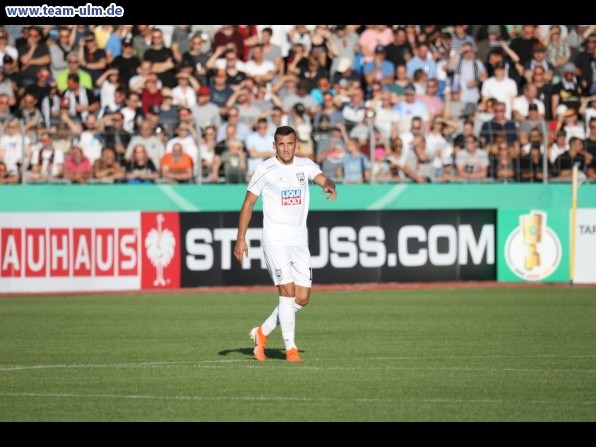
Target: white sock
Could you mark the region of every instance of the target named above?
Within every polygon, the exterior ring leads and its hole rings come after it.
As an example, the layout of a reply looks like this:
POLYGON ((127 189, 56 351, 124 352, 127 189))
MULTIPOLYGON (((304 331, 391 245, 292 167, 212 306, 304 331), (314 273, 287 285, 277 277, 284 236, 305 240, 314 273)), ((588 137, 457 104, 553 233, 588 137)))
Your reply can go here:
MULTIPOLYGON (((279 325, 279 306, 276 306, 272 313, 265 321, 262 325, 261 328, 264 335, 267 336, 279 325)), ((295 313, 304 307, 294 301, 293 308, 295 313)))
POLYGON ((295 337, 295 313, 293 305, 295 302, 295 297, 287 297, 279 296, 279 319, 282 332, 282 335, 286 350, 296 347, 294 339, 295 337))

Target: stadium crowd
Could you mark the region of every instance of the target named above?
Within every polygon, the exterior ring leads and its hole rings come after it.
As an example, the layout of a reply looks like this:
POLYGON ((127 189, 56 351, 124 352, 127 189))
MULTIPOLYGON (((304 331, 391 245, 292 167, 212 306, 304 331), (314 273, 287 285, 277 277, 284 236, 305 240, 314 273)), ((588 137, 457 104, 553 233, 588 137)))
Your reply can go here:
POLYGON ((545 167, 549 181, 570 181, 573 165, 578 164, 581 178, 596 182, 596 25, 99 25, 0 26, 0 183, 246 183, 259 162, 273 155, 273 133, 280 124, 294 126, 300 143, 298 155, 314 159, 328 177, 344 183, 383 182, 542 182, 545 167))

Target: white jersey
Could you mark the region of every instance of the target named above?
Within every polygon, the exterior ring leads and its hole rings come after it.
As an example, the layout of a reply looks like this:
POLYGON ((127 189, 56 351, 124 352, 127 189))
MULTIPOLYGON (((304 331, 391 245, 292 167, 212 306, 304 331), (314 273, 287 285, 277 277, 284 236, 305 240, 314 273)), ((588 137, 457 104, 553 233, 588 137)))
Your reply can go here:
POLYGON ((247 189, 257 196, 262 196, 263 204, 263 246, 272 245, 308 246, 307 218, 309 207, 309 181, 322 172, 319 166, 310 159, 302 157, 295 157, 292 165, 284 165, 275 156, 266 160, 257 166, 247 189))

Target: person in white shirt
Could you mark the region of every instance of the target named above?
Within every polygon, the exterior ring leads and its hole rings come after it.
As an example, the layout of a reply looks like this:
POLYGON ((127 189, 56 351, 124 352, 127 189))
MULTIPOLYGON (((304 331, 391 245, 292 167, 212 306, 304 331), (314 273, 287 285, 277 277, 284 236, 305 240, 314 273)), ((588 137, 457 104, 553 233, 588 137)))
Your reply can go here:
POLYGON ((494 66, 494 75, 485 81, 482 85, 481 93, 482 101, 482 109, 484 109, 487 101, 491 98, 495 98, 499 101, 504 103, 506 107, 505 117, 508 119, 512 119, 512 100, 518 96, 517 83, 506 75, 504 62, 499 61, 494 66))
POLYGON ((265 349, 268 335, 280 324, 288 362, 301 362, 295 342, 295 312, 308 304, 312 283, 312 270, 308 241, 307 218, 309 207, 309 185, 310 181, 322 188, 328 199, 334 200, 337 196, 335 182, 323 174, 318 164, 307 158, 295 156, 298 141, 296 131, 291 126, 280 126, 274 134, 274 145, 276 156, 266 160, 257 167, 247 188, 247 192, 240 212, 237 239, 234 249, 234 256, 240 264, 249 251, 246 235, 254 207, 259 197, 262 196, 263 222, 263 237, 262 242, 265 261, 270 275, 279 292, 279 304, 261 326, 252 329, 249 334, 255 345, 253 352, 258 361, 266 360, 265 349))

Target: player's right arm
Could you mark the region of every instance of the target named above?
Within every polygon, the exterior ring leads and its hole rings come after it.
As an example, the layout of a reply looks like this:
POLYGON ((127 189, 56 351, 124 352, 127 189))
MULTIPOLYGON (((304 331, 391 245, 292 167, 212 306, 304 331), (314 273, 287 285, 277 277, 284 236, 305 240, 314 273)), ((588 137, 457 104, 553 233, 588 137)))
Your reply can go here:
POLYGON ((240 212, 237 237, 236 243, 234 249, 234 256, 239 263, 242 263, 243 256, 244 254, 248 255, 248 246, 245 239, 246 233, 251 219, 254 206, 258 198, 258 196, 248 190, 240 212))

